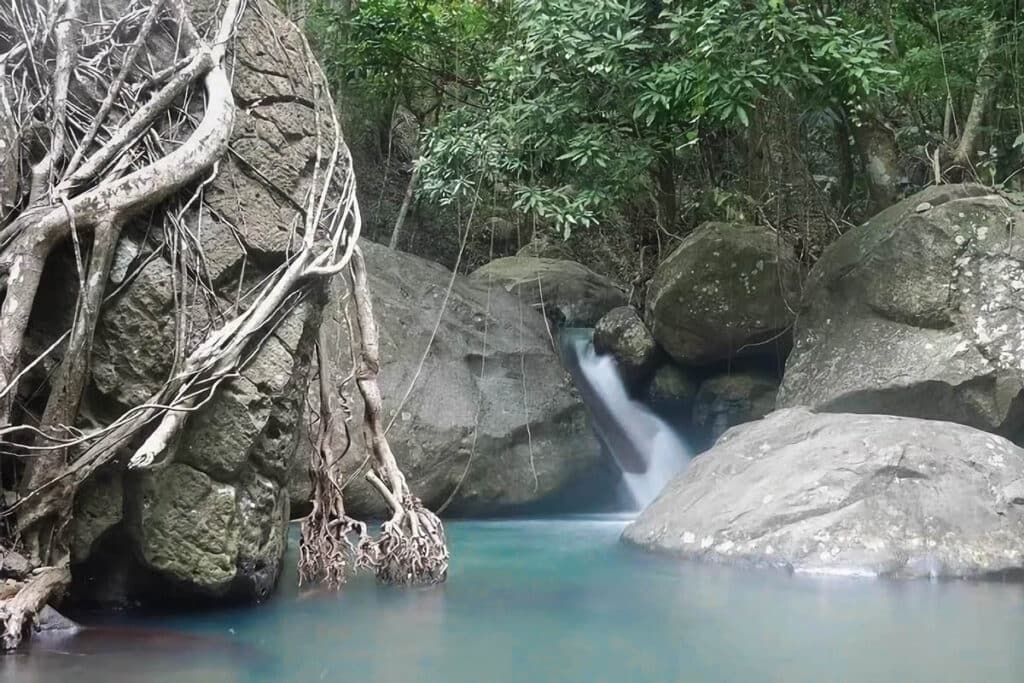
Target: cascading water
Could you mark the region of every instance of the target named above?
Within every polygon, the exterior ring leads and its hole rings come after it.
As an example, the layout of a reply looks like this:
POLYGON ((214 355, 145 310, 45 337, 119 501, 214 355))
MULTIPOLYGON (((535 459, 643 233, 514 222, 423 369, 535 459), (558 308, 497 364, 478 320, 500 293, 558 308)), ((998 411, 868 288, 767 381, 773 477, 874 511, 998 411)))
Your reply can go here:
POLYGON ((624 483, 634 509, 642 509, 654 500, 669 480, 683 469, 693 454, 675 430, 644 404, 631 398, 611 356, 597 355, 592 342, 592 329, 563 329, 560 335, 563 359, 591 415, 594 428, 601 442, 609 451, 621 469, 624 483))

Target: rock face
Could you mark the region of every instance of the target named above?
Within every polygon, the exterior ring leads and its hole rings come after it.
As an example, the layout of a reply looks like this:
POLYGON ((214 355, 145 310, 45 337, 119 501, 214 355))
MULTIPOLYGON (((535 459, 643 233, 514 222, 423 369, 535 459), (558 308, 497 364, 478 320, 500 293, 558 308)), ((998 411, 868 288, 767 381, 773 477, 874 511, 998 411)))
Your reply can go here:
POLYGON ((688 406, 692 406, 699 388, 698 382, 680 367, 672 363, 665 363, 655 371, 649 383, 646 397, 649 402, 676 401, 688 406))
POLYGON ((593 341, 595 349, 599 354, 610 354, 616 359, 618 368, 627 382, 634 384, 642 381, 653 373, 661 357, 661 350, 636 310, 628 306, 622 306, 611 310, 602 317, 595 326, 593 341))
POLYGON ((937 186, 892 207, 844 236, 828 248, 809 276, 795 334, 795 348, 789 358, 779 399, 780 406, 802 405, 830 411, 870 412, 949 420, 1009 435, 1019 433, 1024 425, 1024 240, 1024 210, 979 186, 937 186))
MULTIPOLYGON (((100 546, 117 549, 103 562, 132 564, 130 571, 105 567, 111 573, 140 578, 137 585, 118 588, 133 600, 162 599, 152 593, 152 585, 173 586, 176 595, 251 599, 265 597, 276 581, 285 549, 289 504, 287 482, 295 451, 323 299, 315 291, 289 312, 237 378, 224 383, 212 400, 190 417, 169 466, 131 475, 101 470, 77 497, 72 553, 75 563, 87 563, 100 546)), ((203 213, 188 218, 205 253, 204 275, 213 288, 211 296, 185 301, 181 313, 189 328, 183 339, 187 351, 194 347, 209 327, 223 324, 223 313, 235 305, 236 292, 252 287, 284 260, 290 230, 310 186, 316 158, 316 118, 310 104, 318 95, 304 65, 306 56, 300 32, 267 1, 248 6, 233 44, 233 90, 238 110, 230 153, 220 162, 218 175, 205 188, 203 213)), ((112 416, 148 400, 170 374, 178 341, 172 265, 146 240, 147 225, 137 225, 120 244, 111 276, 118 285, 135 266, 143 267, 105 307, 97 328, 87 409, 100 416, 112 416)), ((190 4, 202 27, 217 5, 210 0, 193 0, 190 4)))
POLYGON ((737 373, 714 377, 702 383, 695 399, 693 411, 693 425, 704 433, 711 444, 730 427, 760 419, 775 409, 778 382, 767 376, 748 373, 737 373))
POLYGON ((485 284, 492 284, 521 299, 524 305, 546 313, 549 318, 561 324, 578 327, 593 327, 606 312, 627 303, 626 294, 610 280, 573 261, 523 256, 514 256, 494 260, 473 272, 469 278, 485 284))
POLYGON ((876 415, 814 414, 801 409, 780 410, 760 421, 732 429, 710 451, 698 457, 624 533, 625 541, 653 550, 706 561, 786 568, 801 572, 858 575, 981 577, 1024 571, 1024 451, 1003 438, 953 423, 876 415))
MULTIPOLYGON (((363 243, 381 346, 380 382, 386 421, 395 420, 387 436, 412 489, 429 507, 436 508, 451 497, 450 512, 500 512, 540 501, 600 467, 602 457, 587 422, 585 409, 552 347, 546 324, 539 313, 521 309, 519 299, 476 278, 457 277, 439 330, 420 371, 420 361, 438 317, 451 274, 442 266, 368 242, 363 243), (415 384, 405 403, 399 406, 415 377, 415 384)), ((345 460, 351 479, 345 490, 346 509, 353 515, 381 514, 384 510, 382 501, 356 470, 367 462, 359 430, 362 405, 353 405, 352 446, 345 460)), ((328 337, 338 340, 338 372, 342 378, 349 372, 348 332, 343 319, 327 318, 328 337)), ((304 483, 301 471, 292 490, 299 490, 304 483)), ((340 315, 340 307, 330 307, 332 315, 340 315)))
POLYGON ((776 346, 765 343, 782 335, 792 322, 799 297, 800 268, 792 246, 767 228, 740 224, 706 223, 687 236, 675 251, 659 265, 648 291, 645 316, 654 337, 675 360, 689 364, 706 364, 741 354, 774 353, 776 346))

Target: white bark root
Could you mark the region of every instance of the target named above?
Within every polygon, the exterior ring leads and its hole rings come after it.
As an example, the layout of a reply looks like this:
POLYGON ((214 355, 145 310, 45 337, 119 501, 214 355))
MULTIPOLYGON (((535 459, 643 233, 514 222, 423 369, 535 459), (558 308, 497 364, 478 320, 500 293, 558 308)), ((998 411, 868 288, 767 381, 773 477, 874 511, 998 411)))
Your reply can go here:
POLYGON ((360 341, 356 382, 364 402, 363 434, 367 449, 374 458, 374 467, 367 472, 366 478, 383 497, 392 511, 392 517, 383 524, 380 535, 361 544, 359 564, 373 570, 381 582, 406 584, 439 583, 446 580, 449 556, 442 523, 438 517, 422 506, 421 501, 412 494, 386 437, 382 414, 382 399, 377 380, 379 368, 379 339, 371 303, 364 260, 361 252, 357 247, 351 261, 352 298, 355 305, 360 341))
POLYGON ((70 573, 67 566, 42 567, 33 573, 14 596, 0 601, 0 618, 3 622, 3 631, 0 641, 3 649, 8 651, 16 649, 21 643, 26 633, 33 623, 36 616, 44 606, 62 593, 70 581, 70 573))

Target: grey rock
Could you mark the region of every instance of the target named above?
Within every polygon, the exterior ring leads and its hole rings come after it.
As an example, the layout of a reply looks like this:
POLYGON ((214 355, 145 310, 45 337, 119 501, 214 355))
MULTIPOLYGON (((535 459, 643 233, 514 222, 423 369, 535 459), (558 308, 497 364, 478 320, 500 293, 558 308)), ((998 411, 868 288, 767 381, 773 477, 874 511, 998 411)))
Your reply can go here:
POLYGON ((634 384, 641 382, 653 373, 661 357, 661 350, 636 310, 628 306, 620 306, 603 315, 595 326, 593 341, 595 349, 599 354, 610 354, 616 359, 618 369, 627 382, 634 384))
POLYGON ((612 309, 627 304, 626 293, 609 279, 573 261, 525 256, 512 256, 494 260, 473 272, 469 277, 482 284, 503 289, 520 299, 524 305, 545 313, 550 318, 567 326, 593 327, 602 316, 612 309))
POLYGON ((233 485, 219 482, 186 464, 173 463, 153 471, 141 474, 129 489, 129 530, 142 560, 146 565, 179 582, 189 584, 203 591, 215 594, 226 592, 236 574, 236 562, 239 552, 238 493, 233 485))
POLYGON ((695 399, 699 388, 698 382, 684 369, 672 363, 665 363, 655 371, 648 386, 647 397, 649 401, 678 401, 690 406, 695 399))
POLYGON ((75 496, 71 546, 71 560, 76 563, 85 561, 92 551, 97 540, 109 529, 121 522, 123 517, 123 482, 121 469, 117 465, 100 469, 80 487, 75 496))
POLYGON ((56 638, 68 638, 83 630, 81 626, 58 612, 48 605, 44 605, 34 620, 33 625, 33 637, 56 638))
POLYGON ((652 550, 713 562, 781 568, 809 573, 909 577, 983 577, 1024 571, 1024 503, 1019 482, 1024 478, 1024 451, 1001 437, 953 423, 877 415, 815 414, 802 409, 788 409, 728 431, 713 449, 696 458, 624 532, 624 541, 652 550))
POLYGON ((654 337, 673 358, 685 364, 705 364, 740 355, 774 352, 775 347, 767 342, 784 337, 795 316, 794 312, 798 303, 800 267, 792 246, 777 234, 764 227, 726 223, 705 223, 688 236, 658 267, 648 289, 645 317, 654 337))
POLYGON ((12 550, 0 549, 0 577, 22 579, 32 570, 32 566, 26 557, 17 552, 12 550))
MULTIPOLYGON (((363 243, 381 346, 380 381, 389 441, 412 489, 428 507, 437 508, 451 497, 451 511, 494 512, 532 503, 553 495, 600 465, 599 448, 587 424, 586 411, 554 352, 545 321, 537 312, 522 309, 517 298, 476 278, 457 277, 440 329, 420 372, 419 364, 438 316, 451 274, 440 265, 368 242, 363 243), (402 401, 415 377, 415 385, 403 405, 402 401)), ((346 510, 355 515, 382 514, 383 502, 362 477, 362 468, 368 461, 360 434, 362 404, 353 396, 350 449, 344 462, 350 477, 345 492, 346 510)), ((347 328, 341 306, 329 306, 327 338, 333 341, 332 357, 340 360, 335 372, 342 378, 350 372, 347 328)), ((309 489, 306 465, 293 470, 292 494, 309 489)), ((302 439, 306 454, 301 461, 307 464, 312 440, 302 439)))
POLYGON ((731 427, 762 418, 775 409, 778 382, 770 377, 749 373, 734 373, 711 378, 702 383, 695 399, 693 411, 693 423, 696 428, 704 430, 712 442, 731 427))
POLYGON ((1024 310, 1021 306, 1024 289, 1024 211, 979 185, 933 187, 887 210, 830 245, 810 273, 779 398, 780 407, 803 405, 823 410, 891 414, 953 421, 1008 435, 1019 432, 1024 425, 1024 310), (933 206, 922 214, 914 209, 924 202, 933 206))
MULTIPOLYGON (((191 596, 261 599, 277 581, 285 548, 289 501, 287 488, 298 445, 313 352, 325 298, 315 286, 282 320, 241 370, 241 376, 224 382, 212 399, 190 416, 170 456, 173 463, 121 479, 99 474, 78 494, 72 552, 76 564, 88 562, 108 529, 116 532, 114 547, 125 547, 123 567, 109 567, 110 573, 138 578, 139 592, 125 589, 145 602, 147 586, 171 584, 191 596)), ((251 300, 236 301, 239 291, 249 291, 287 258, 290 228, 298 222, 313 179, 318 140, 314 100, 323 96, 307 70, 303 36, 269 0, 249 2, 231 47, 232 88, 238 107, 231 143, 232 153, 221 160, 216 176, 204 186, 202 215, 195 210, 186 218, 203 250, 203 261, 188 265, 205 275, 213 289, 208 296, 192 296, 183 307, 188 331, 179 340, 172 266, 145 237, 151 227, 143 222, 127 226, 114 277, 126 286, 105 306, 97 327, 91 382, 83 412, 102 419, 149 400, 170 374, 176 349, 183 343, 186 354, 226 320, 226 314, 251 300), (142 262, 146 265, 130 281, 125 278, 142 262)), ((215 0, 191 0, 188 5, 198 27, 207 26, 222 9, 215 0)), ((330 122, 319 118, 327 134, 330 122)))

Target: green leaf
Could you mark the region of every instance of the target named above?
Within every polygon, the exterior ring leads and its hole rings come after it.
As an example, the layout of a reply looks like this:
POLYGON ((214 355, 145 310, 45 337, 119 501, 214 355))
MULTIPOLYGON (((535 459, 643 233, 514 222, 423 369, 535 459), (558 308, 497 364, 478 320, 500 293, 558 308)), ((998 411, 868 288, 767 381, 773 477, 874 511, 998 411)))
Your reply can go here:
POLYGON ((748 115, 744 107, 740 106, 736 106, 736 114, 741 122, 745 127, 749 127, 750 123, 749 120, 748 115))

